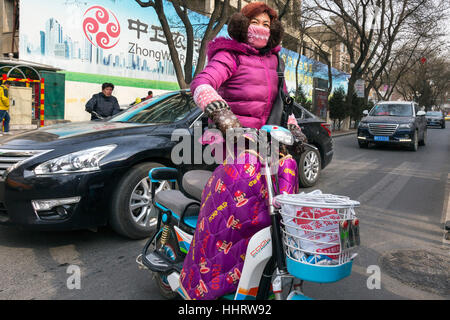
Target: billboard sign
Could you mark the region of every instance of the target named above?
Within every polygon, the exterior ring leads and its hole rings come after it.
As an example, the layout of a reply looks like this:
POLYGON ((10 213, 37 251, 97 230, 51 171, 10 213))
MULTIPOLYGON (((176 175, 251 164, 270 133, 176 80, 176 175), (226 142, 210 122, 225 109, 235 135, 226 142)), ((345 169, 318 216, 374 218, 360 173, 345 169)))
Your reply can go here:
MULTIPOLYGON (((285 78, 288 91, 293 95, 296 90, 296 73, 298 73, 298 81, 309 100, 312 100, 313 94, 314 78, 325 80, 328 80, 328 66, 322 63, 292 51, 282 48, 280 55, 285 62, 285 78)), ((347 91, 349 74, 344 73, 332 67, 332 77, 333 81, 332 86, 332 92, 336 88, 343 87, 345 91, 347 91)))
MULTIPOLYGON (((124 0, 39 0, 20 0, 20 59, 46 64, 71 72, 115 76, 151 80, 177 82, 166 39, 154 8, 141 8, 136 1, 124 0)), ((171 3, 165 0, 164 9, 171 27, 172 34, 182 65, 185 61, 187 42, 183 25, 171 3)), ((194 64, 197 59, 201 41, 209 18, 191 11, 188 16, 195 25, 194 64)))
POLYGON ((355 88, 355 92, 358 98, 364 98, 365 96, 365 81, 363 79, 360 79, 356 80, 354 87, 355 88))

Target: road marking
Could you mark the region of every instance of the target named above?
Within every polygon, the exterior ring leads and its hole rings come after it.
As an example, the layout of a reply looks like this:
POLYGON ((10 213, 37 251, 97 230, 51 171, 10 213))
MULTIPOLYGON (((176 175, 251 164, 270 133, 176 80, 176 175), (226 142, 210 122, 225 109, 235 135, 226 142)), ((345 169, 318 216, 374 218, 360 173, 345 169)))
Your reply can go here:
POLYGON ((380 180, 370 188, 360 195, 356 200, 363 204, 367 204, 371 201, 375 199, 381 194, 382 196, 382 203, 384 204, 384 208, 389 208, 389 204, 394 200, 403 189, 408 182, 413 176, 402 175, 394 174, 405 171, 408 172, 413 171, 421 165, 417 163, 407 162, 403 162, 402 164, 396 167, 391 170, 380 180))
POLYGON ((356 161, 358 157, 354 157, 346 161, 340 160, 334 161, 333 164, 326 168, 326 170, 335 172, 334 176, 327 179, 323 179, 324 186, 332 186, 339 183, 349 182, 343 185, 350 185, 356 181, 357 181, 368 172, 367 168, 374 167, 377 162, 377 159, 363 159, 356 161))
POLYGON ((388 224, 392 223, 396 225, 392 226, 403 225, 407 227, 411 227, 415 228, 419 231, 430 232, 439 232, 440 228, 437 224, 429 221, 428 217, 415 215, 413 216, 404 211, 391 210, 387 209, 382 209, 377 207, 365 205, 363 207, 364 212, 370 212, 370 214, 365 215, 364 219, 369 221, 376 222, 383 224, 388 224))
POLYGON ((443 212, 442 216, 443 218, 442 222, 444 225, 444 229, 443 238, 442 240, 443 244, 450 245, 450 240, 446 240, 446 235, 449 231, 445 230, 445 225, 446 221, 450 221, 450 173, 449 173, 447 178, 446 191, 446 198, 444 201, 443 212))

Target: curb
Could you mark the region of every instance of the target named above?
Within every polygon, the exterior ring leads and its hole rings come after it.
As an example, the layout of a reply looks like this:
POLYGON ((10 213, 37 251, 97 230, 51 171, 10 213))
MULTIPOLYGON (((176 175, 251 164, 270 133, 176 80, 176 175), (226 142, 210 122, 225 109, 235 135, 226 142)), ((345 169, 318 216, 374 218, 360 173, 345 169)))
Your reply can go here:
POLYGON ((443 239, 443 243, 448 244, 450 244, 450 172, 447 177, 446 194, 446 198, 444 201, 444 208, 442 217, 444 234, 443 239))
POLYGON ((448 190, 447 200, 446 198, 447 205, 446 212, 444 220, 444 230, 450 232, 450 174, 448 174, 448 182, 447 186, 448 190))
POLYGON ((351 131, 347 132, 333 134, 332 132, 332 136, 333 138, 336 137, 351 135, 356 134, 356 131, 351 131))

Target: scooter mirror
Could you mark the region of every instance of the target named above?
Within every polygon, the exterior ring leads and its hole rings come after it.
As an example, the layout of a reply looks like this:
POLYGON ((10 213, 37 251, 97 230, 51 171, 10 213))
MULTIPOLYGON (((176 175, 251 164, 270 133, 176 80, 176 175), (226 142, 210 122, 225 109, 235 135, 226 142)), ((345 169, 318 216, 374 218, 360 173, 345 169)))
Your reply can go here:
POLYGON ((294 142, 294 139, 292 133, 288 130, 282 127, 274 127, 270 130, 271 138, 279 142, 280 143, 291 146, 294 142))

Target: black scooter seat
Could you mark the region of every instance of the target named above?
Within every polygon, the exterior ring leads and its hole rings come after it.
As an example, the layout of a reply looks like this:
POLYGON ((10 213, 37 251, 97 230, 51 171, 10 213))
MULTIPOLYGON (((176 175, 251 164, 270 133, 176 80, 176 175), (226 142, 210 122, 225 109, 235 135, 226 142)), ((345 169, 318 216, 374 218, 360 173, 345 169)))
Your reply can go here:
POLYGON ((191 196, 199 201, 201 201, 203 191, 209 179, 212 175, 212 171, 200 170, 192 170, 185 173, 183 177, 182 185, 185 192, 191 196))
POLYGON ((166 190, 158 192, 155 196, 155 202, 166 209, 171 210, 179 219, 183 213, 189 205, 196 204, 198 205, 200 203, 198 201, 188 198, 179 190, 166 190))

